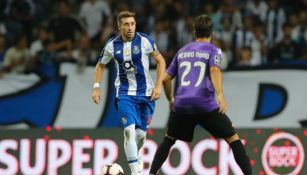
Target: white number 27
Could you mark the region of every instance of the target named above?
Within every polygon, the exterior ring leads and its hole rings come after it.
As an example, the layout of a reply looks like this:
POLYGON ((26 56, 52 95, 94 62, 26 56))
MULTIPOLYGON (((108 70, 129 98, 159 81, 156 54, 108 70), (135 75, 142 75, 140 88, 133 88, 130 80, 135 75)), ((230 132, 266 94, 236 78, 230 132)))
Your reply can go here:
MULTIPOLYGON (((185 68, 182 74, 182 75, 180 83, 181 86, 189 86, 191 82, 190 80, 186 80, 186 76, 190 73, 191 69, 192 63, 187 61, 182 61, 179 66, 180 68, 184 67, 185 68)), ((194 68, 199 67, 200 69, 199 75, 196 84, 194 86, 194 87, 198 87, 200 85, 204 78, 205 73, 206 65, 204 62, 198 61, 193 64, 194 68)))

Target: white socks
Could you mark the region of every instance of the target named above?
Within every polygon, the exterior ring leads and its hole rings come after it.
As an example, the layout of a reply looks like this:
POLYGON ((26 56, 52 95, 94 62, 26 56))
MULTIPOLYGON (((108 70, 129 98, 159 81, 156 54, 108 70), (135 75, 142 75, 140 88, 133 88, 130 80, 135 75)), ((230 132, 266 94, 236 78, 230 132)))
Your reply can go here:
POLYGON ((144 145, 146 137, 146 132, 138 128, 139 129, 135 129, 135 125, 133 124, 125 128, 124 129, 124 148, 125 152, 131 171, 132 174, 135 175, 139 175, 143 169, 143 163, 142 159, 138 154, 143 145, 144 145))
POLYGON ((132 174, 138 174, 138 154, 137 145, 135 139, 136 138, 135 131, 135 126, 134 124, 129 126, 124 129, 124 147, 126 155, 131 171, 132 174))

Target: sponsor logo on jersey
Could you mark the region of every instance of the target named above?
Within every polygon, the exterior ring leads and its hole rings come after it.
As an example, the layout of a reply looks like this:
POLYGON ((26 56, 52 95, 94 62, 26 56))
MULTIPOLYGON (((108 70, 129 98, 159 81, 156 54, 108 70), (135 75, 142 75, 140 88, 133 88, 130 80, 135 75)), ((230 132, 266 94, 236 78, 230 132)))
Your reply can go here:
POLYGON ((128 61, 124 61, 123 65, 125 72, 125 74, 136 74, 137 72, 136 67, 134 66, 132 61, 130 60, 126 60, 128 61))

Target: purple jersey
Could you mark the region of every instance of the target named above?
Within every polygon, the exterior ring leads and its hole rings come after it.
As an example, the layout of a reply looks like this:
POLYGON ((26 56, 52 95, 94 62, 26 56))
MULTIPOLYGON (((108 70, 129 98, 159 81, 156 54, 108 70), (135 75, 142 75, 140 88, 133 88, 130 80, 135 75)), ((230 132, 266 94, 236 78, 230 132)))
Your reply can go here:
POLYGON ((199 42, 195 41, 186 45, 178 51, 174 58, 171 64, 167 69, 167 73, 173 77, 177 75, 178 84, 175 95, 174 110, 177 113, 192 114, 199 113, 203 113, 212 111, 218 108, 218 105, 215 99, 215 93, 213 85, 210 76, 210 67, 216 66, 216 67, 220 68, 222 53, 220 49, 213 45, 209 43, 205 42, 199 42))

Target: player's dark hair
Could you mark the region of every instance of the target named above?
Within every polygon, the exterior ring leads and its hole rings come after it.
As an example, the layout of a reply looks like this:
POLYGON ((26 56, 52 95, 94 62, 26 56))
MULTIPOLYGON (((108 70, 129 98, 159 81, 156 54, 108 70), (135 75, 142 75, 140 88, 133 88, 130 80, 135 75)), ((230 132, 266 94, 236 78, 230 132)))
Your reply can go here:
POLYGON ((118 14, 117 18, 117 22, 120 23, 122 18, 126 18, 131 17, 135 18, 135 13, 128 11, 122 11, 118 14))
POLYGON ((193 23, 195 37, 198 38, 202 38, 204 37, 209 38, 211 35, 213 31, 213 24, 212 19, 208 16, 204 14, 203 15, 197 16, 194 20, 194 25, 193 23))

